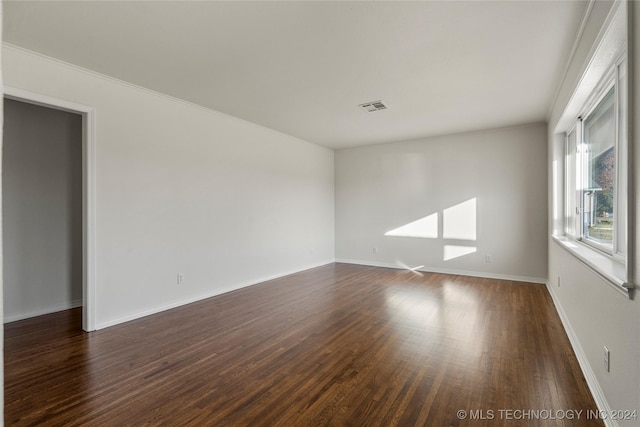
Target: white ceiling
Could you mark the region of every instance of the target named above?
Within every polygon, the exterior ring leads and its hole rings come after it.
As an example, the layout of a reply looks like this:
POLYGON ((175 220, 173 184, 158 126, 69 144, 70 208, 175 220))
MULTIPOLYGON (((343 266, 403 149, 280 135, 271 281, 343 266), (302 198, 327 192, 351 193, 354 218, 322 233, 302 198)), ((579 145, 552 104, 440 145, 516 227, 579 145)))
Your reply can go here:
POLYGON ((60 2, 4 1, 4 41, 281 131, 334 149, 428 136, 544 121, 561 78, 586 7, 585 1, 468 1, 381 2, 161 1, 82 1, 60 2), (357 104, 382 99, 389 109, 371 113, 363 112, 357 104))

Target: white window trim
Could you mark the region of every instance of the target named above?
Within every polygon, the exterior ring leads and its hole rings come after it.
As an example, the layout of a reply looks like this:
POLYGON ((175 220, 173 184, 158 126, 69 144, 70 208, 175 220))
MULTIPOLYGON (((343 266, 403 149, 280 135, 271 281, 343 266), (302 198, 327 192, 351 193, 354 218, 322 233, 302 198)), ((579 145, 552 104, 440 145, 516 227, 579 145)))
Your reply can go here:
MULTIPOLYGON (((583 221, 581 215, 575 219, 574 228, 575 235, 568 233, 565 212, 563 228, 565 236, 552 236, 555 241, 601 277, 616 290, 627 297, 632 298, 634 286, 627 281, 627 257, 620 254, 618 250, 617 234, 615 231, 612 248, 599 244, 595 241, 584 237, 583 221)), ((620 161, 619 150, 619 67, 626 57, 626 50, 605 74, 596 87, 573 126, 565 133, 564 146, 565 157, 568 149, 568 136, 576 132, 576 145, 582 144, 584 118, 590 116, 610 90, 614 87, 615 105, 615 112, 614 116, 616 133, 614 143, 614 151, 616 155, 616 161, 614 205, 617 209, 620 175, 618 162, 620 161)), ((582 184, 575 183, 576 195, 565 194, 565 198, 575 197, 576 208, 583 209, 583 197, 577 200, 582 191, 577 187, 582 184)), ((577 169, 576 176, 582 176, 583 160, 576 157, 574 165, 577 169)), ((618 224, 618 213, 614 208, 614 224, 618 224)), ((564 181, 564 191, 567 190, 567 176, 565 168, 564 181)), ((628 176, 628 168, 624 171, 628 176)), ((563 209, 567 208, 566 201, 563 209)), ((626 243, 628 247, 628 236, 626 243)), ((624 196, 628 199, 628 194, 624 196)))
MULTIPOLYGON (((576 122, 570 130, 566 132, 564 140, 564 151, 563 149, 564 161, 563 188, 565 198, 563 210, 564 215, 563 220, 563 226, 564 234, 575 240, 580 234, 578 227, 579 224, 577 216, 580 215, 578 211, 579 207, 577 201, 577 191, 574 184, 571 188, 567 185, 567 171, 569 168, 569 143, 571 134, 575 134, 576 146, 581 137, 579 127, 576 122), (573 215, 573 227, 570 228, 568 223, 567 223, 569 204, 570 199, 573 199, 571 206, 571 215, 573 215), (571 192, 567 191, 571 189, 571 192)), ((577 151, 573 157, 574 169, 573 173, 574 179, 578 172, 576 159, 577 151)))
POLYGON ((601 277, 615 290, 629 298, 632 299, 634 286, 626 280, 626 267, 625 263, 619 261, 577 240, 567 236, 559 236, 553 235, 553 239, 556 243, 576 257, 580 261, 601 277))

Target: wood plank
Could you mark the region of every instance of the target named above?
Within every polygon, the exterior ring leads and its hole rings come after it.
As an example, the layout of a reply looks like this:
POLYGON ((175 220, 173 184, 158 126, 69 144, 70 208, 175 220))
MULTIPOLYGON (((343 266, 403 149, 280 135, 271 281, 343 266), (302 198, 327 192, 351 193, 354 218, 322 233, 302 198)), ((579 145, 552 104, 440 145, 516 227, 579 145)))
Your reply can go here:
POLYGON ((584 410, 581 420, 540 420, 526 425, 549 426, 602 426, 602 421, 586 419, 586 410, 597 410, 545 286, 536 284, 340 264, 330 264, 92 333, 82 333, 80 308, 5 325, 5 424, 12 426, 43 425, 121 426, 125 425, 306 426, 457 426, 508 425, 498 410, 584 410), (493 412, 494 420, 458 419, 457 410, 493 412))

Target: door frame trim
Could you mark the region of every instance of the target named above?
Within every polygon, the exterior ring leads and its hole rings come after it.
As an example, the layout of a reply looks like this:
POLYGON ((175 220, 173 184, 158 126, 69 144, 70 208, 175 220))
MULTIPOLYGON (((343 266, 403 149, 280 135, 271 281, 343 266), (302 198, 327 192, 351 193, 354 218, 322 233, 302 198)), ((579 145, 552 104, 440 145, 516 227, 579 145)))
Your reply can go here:
POLYGON ((83 330, 90 332, 96 329, 95 313, 96 305, 96 262, 95 258, 96 250, 96 179, 95 174, 96 166, 96 108, 44 95, 4 85, 4 98, 10 99, 82 115, 83 131, 82 139, 83 213, 83 276, 82 294, 83 306, 83 330))

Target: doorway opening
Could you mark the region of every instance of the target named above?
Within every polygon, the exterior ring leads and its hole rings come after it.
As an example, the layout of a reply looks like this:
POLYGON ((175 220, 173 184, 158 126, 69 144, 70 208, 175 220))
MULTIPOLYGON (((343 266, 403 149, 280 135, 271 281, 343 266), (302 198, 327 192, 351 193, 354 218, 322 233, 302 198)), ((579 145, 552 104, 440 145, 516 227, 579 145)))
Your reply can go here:
POLYGON ((21 90, 5 87, 2 201, 3 201, 4 305, 5 323, 82 306, 82 328, 86 331, 95 330, 95 276, 94 247, 95 242, 94 207, 94 109, 21 90))

